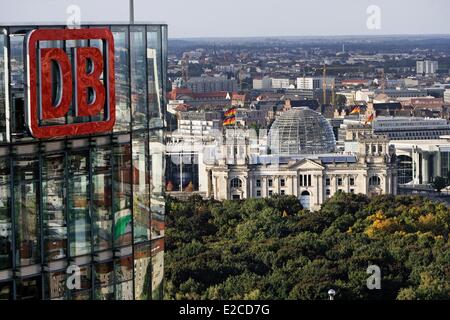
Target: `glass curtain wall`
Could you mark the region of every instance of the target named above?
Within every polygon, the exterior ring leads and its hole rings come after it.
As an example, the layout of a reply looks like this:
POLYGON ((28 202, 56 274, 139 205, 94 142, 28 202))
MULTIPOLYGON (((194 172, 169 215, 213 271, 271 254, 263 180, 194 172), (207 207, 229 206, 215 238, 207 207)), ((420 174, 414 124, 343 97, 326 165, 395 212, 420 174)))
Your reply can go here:
MULTIPOLYGON (((7 299, 71 299, 75 300, 98 299, 104 300, 161 299, 163 286, 165 157, 164 152, 166 66, 167 54, 167 27, 160 25, 113 25, 102 27, 110 28, 115 41, 114 61, 115 65, 116 123, 112 132, 88 136, 36 140, 29 134, 25 121, 25 89, 24 40, 27 32, 39 26, 5 27, 0 36, 0 300, 7 299)), ((73 47, 94 46, 104 50, 102 43, 97 40, 84 41, 56 41, 39 43, 40 48, 59 47, 71 57, 73 47)), ((72 105, 68 114, 63 118, 52 120, 44 125, 92 121, 98 119, 94 117, 84 118, 76 117, 72 105)), ((59 26, 46 26, 45 28, 62 28, 59 26)))

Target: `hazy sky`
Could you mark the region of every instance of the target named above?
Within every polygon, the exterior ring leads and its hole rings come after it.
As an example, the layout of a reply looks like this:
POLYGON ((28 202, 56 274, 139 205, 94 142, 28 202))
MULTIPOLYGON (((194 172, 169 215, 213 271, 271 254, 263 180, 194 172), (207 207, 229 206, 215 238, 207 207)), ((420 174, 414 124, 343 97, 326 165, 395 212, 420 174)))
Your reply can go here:
MULTIPOLYGON (((143 21, 164 22, 169 24, 169 37, 204 37, 221 36, 225 37, 240 36, 294 36, 317 35, 369 35, 392 34, 450 34, 450 0, 445 0, 135 0, 135 21, 143 21), (380 9, 379 20, 370 19, 372 28, 367 28, 367 21, 372 15, 366 12, 370 5, 375 5, 380 9)), ((24 22, 56 22, 65 23, 69 15, 66 11, 70 5, 78 5, 81 12, 81 22, 96 21, 100 22, 117 21, 124 22, 128 20, 128 0, 0 0, 0 24, 24 22)))

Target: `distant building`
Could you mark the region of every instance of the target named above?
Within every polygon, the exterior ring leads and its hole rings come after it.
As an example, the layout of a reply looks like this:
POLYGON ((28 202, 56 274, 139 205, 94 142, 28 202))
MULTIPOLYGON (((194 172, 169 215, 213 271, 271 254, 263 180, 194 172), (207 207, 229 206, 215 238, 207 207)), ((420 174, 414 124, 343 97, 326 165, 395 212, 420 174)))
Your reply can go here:
POLYGON ((319 155, 278 158, 279 163, 275 166, 269 165, 275 156, 260 157, 255 163, 213 165, 206 166, 207 176, 211 181, 205 185, 211 186, 206 192, 207 196, 220 200, 230 199, 261 198, 269 197, 276 194, 296 196, 305 209, 318 210, 325 201, 337 192, 358 193, 369 195, 388 194, 396 194, 397 190, 393 160, 387 152, 387 142, 376 137, 362 143, 358 155, 319 155), (368 145, 374 146, 372 150, 368 145))
POLYGON ((361 79, 347 79, 341 81, 341 86, 344 87, 348 88, 357 87, 367 87, 369 84, 369 80, 361 79))
POLYGON ((193 108, 191 106, 183 102, 185 101, 181 100, 169 100, 167 104, 167 112, 174 115, 178 112, 182 112, 191 111, 189 110, 193 108))
POLYGON ((324 102, 323 99, 323 89, 321 88, 317 88, 315 89, 289 89, 284 92, 290 96, 296 96, 297 99, 313 99, 317 100, 320 104, 330 104, 332 99, 332 92, 331 88, 327 88, 325 91, 325 96, 326 100, 324 102))
POLYGON ((414 98, 427 97, 428 95, 428 91, 424 89, 419 90, 417 89, 404 89, 398 90, 394 89, 382 90, 376 89, 374 94, 386 94, 389 98, 396 99, 405 99, 414 98))
POLYGON ((378 89, 372 90, 365 89, 355 91, 355 102, 368 102, 375 99, 378 100, 385 100, 385 102, 392 100, 404 100, 414 98, 423 98, 429 96, 429 90, 423 89, 399 89, 401 90, 393 89, 382 90, 378 89))
POLYGON ((298 99, 314 99, 319 96, 321 95, 316 92, 317 91, 319 90, 305 89, 289 89, 285 91, 287 92, 286 93, 291 96, 295 96, 298 99))
POLYGON ((429 75, 433 75, 437 72, 438 66, 438 61, 427 60, 423 60, 421 61, 417 61, 416 64, 416 73, 419 75, 425 75, 423 76, 429 75))
POLYGON ((340 95, 345 97, 346 104, 347 106, 351 106, 355 104, 356 99, 355 98, 355 91, 353 90, 349 91, 342 91, 336 92, 336 98, 339 94, 340 95))
POLYGON ((408 88, 416 87, 420 84, 419 83, 418 79, 410 78, 405 78, 404 81, 404 86, 408 88))
POLYGON ((231 95, 231 105, 237 107, 241 107, 245 106, 246 103, 250 101, 248 101, 248 96, 245 94, 241 94, 234 92, 231 95))
POLYGON ((253 89, 255 90, 259 90, 270 89, 272 86, 272 82, 270 78, 268 77, 264 77, 262 78, 257 78, 253 79, 253 89))
POLYGON ((220 130, 222 126, 223 112, 216 111, 204 112, 180 112, 178 117, 177 126, 178 128, 176 133, 181 135, 202 136, 211 135, 212 130, 220 130))
POLYGON ((196 107, 204 105, 215 106, 222 106, 224 107, 230 105, 231 101, 231 94, 225 91, 212 92, 200 93, 194 93, 191 89, 187 88, 175 88, 167 94, 168 102, 175 100, 183 101, 184 103, 193 107, 196 107))
POLYGON ((319 111, 320 111, 320 106, 317 100, 313 99, 297 99, 290 97, 289 97, 285 100, 284 109, 285 110, 289 110, 293 108, 306 107, 307 107, 312 110, 319 111))
POLYGON ((397 165, 398 183, 404 187, 431 183, 435 177, 439 176, 445 179, 447 183, 450 183, 450 136, 446 136, 439 139, 427 140, 410 140, 406 141, 396 140, 390 141, 390 144, 395 147, 397 159, 397 165))
POLYGON ((254 104, 254 108, 257 110, 264 111, 266 115, 266 120, 268 124, 274 120, 277 113, 283 110, 284 106, 284 105, 283 101, 279 100, 271 100, 267 101, 260 101, 254 104))
POLYGON ((405 110, 400 102, 387 102, 377 103, 369 102, 366 109, 365 113, 366 117, 370 116, 372 113, 375 117, 386 116, 411 116, 411 110, 405 110))
POLYGON ((373 97, 375 93, 374 91, 366 89, 361 89, 363 90, 357 90, 355 93, 355 99, 354 97, 355 102, 369 102, 373 97))
POLYGON ((271 154, 263 155, 257 155, 251 154, 252 139, 241 139, 242 144, 225 143, 221 154, 227 155, 226 159, 216 161, 205 164, 199 163, 200 174, 205 180, 202 185, 204 195, 219 200, 269 197, 276 194, 296 196, 305 209, 318 210, 327 199, 337 192, 360 193, 369 195, 386 194, 396 194, 397 190, 395 175, 395 160, 393 149, 389 149, 387 138, 373 135, 367 135, 360 137, 356 152, 347 154, 337 153, 321 143, 323 137, 327 137, 328 144, 334 144, 330 126, 326 121, 321 122, 297 119, 295 110, 291 110, 292 115, 290 124, 283 120, 282 128, 278 125, 274 125, 269 132, 271 154), (273 132, 281 128, 281 134, 273 132), (309 144, 311 138, 314 142, 309 144), (274 144, 280 146, 274 148, 274 144))
POLYGON ((359 137, 362 135, 372 134, 372 126, 369 124, 365 124, 359 120, 355 119, 343 119, 343 120, 339 127, 338 132, 338 136, 337 140, 342 143, 349 142, 354 142, 358 141, 359 137))
POLYGON ((444 92, 444 101, 446 104, 450 104, 450 89, 446 89, 444 92))
POLYGON ((444 98, 439 98, 428 97, 426 98, 413 98, 409 100, 402 101, 402 105, 406 107, 412 107, 412 115, 416 117, 424 117, 441 118, 445 118, 447 115, 447 109, 444 105, 444 98))
POLYGON ((233 92, 238 90, 238 84, 236 79, 229 79, 226 77, 220 76, 222 77, 213 77, 207 76, 205 77, 193 77, 187 80, 186 85, 193 93, 204 93, 224 91, 227 92, 233 92))
MULTIPOLYGON (((296 79, 297 83, 297 89, 307 89, 311 90, 324 88, 323 87, 323 77, 300 77, 296 79)), ((327 77, 325 78, 326 82, 326 88, 330 89, 331 87, 335 85, 335 78, 333 77, 327 77)))
POLYGON ((335 142, 330 124, 318 113, 306 108, 288 110, 279 117, 268 133, 241 129, 229 130, 224 135, 225 141, 208 141, 204 138, 196 140, 187 135, 178 140, 172 138, 172 142, 168 143, 167 178, 166 190, 171 195, 181 197, 195 192, 205 197, 218 200, 271 197, 276 194, 296 196, 305 209, 318 210, 325 201, 337 192, 358 193, 372 195, 397 193, 394 150, 388 146, 388 138, 369 134, 360 137, 354 152, 338 153, 334 150, 335 142), (191 149, 187 150, 185 145, 191 145, 191 149))
POLYGON ((373 133, 387 136, 391 140, 420 140, 439 139, 440 136, 450 135, 450 124, 444 119, 421 118, 415 117, 376 117, 372 125, 373 133))
POLYGON ((235 64, 225 64, 221 65, 218 65, 214 67, 214 71, 215 70, 219 72, 227 72, 234 73, 239 70, 239 67, 234 65, 235 64))
POLYGON ((290 87, 290 83, 289 79, 285 78, 271 78, 271 88, 276 89, 286 89, 290 87))
POLYGON ((254 125, 261 127, 266 127, 267 125, 268 115, 268 111, 264 110, 252 110, 240 108, 238 110, 237 108, 236 118, 236 122, 243 126, 248 127, 254 125))

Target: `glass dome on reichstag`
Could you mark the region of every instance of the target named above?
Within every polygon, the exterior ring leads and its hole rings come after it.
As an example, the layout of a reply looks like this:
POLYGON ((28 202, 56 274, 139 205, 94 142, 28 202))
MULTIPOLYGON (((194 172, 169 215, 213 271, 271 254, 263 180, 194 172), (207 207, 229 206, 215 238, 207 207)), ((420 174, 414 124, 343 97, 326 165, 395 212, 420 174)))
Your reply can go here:
POLYGON ((279 155, 319 154, 334 152, 336 143, 332 128, 329 122, 319 113, 306 107, 300 108, 294 108, 284 112, 276 118, 269 132, 271 153, 279 155))

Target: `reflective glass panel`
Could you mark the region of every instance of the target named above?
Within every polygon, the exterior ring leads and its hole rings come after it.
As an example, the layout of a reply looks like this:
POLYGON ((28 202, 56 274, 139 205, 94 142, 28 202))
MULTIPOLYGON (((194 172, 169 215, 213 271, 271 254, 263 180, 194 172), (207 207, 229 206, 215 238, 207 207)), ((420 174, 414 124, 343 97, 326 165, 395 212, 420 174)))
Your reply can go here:
POLYGON ((116 300, 133 300, 133 282, 131 279, 130 281, 122 282, 115 285, 116 295, 116 300))
POLYGON ((111 207, 112 196, 111 165, 111 150, 98 148, 93 153, 93 174, 92 178, 93 182, 93 200, 92 204, 94 221, 94 236, 95 250, 97 251, 111 248, 112 244, 112 231, 113 219, 111 207))
POLYGON ((68 206, 70 226, 69 228, 70 250, 70 256, 76 256, 88 254, 91 252, 91 219, 89 209, 89 190, 89 178, 87 170, 89 155, 89 151, 81 151, 83 152, 74 153, 69 156, 69 173, 70 179, 68 179, 68 206))
POLYGON ((147 105, 147 87, 146 64, 145 30, 145 27, 132 26, 134 27, 130 27, 130 46, 131 68, 131 95, 132 115, 133 129, 138 129, 148 127, 147 114, 148 110, 147 105))
POLYGON ((164 266, 164 239, 158 239, 152 241, 152 260, 151 258, 152 266, 152 299, 163 299, 163 288, 164 266))
POLYGON ((67 287, 66 280, 67 282, 67 273, 64 271, 59 271, 57 272, 53 272, 45 274, 45 293, 47 299, 58 299, 62 298, 66 295, 67 287))
POLYGON ((0 141, 7 141, 7 120, 6 122, 7 117, 6 112, 7 112, 6 99, 6 93, 7 75, 6 71, 8 62, 6 58, 7 53, 6 48, 7 36, 1 32, 4 30, 0 28, 0 141))
POLYGON ((11 71, 10 69, 11 77, 11 85, 15 87, 23 87, 24 83, 24 68, 23 51, 24 45, 23 47, 24 34, 10 34, 10 61, 11 71))
POLYGON ((131 195, 131 150, 130 145, 120 145, 114 147, 114 168, 113 172, 114 186, 114 201, 113 205, 114 219, 114 238, 115 246, 123 246, 131 243, 132 233, 131 195))
POLYGON ((80 266, 80 285, 79 289, 75 288, 70 290, 70 293, 71 299, 76 300, 85 300, 90 299, 91 295, 92 282, 91 284, 92 279, 91 266, 89 265, 83 265, 85 266, 80 266))
POLYGON ((115 55, 115 83, 116 89, 115 93, 116 101, 116 121, 114 129, 116 131, 128 131, 130 127, 130 91, 129 68, 128 27, 112 27, 111 29, 114 37, 115 55))
POLYGON ((151 156, 150 155, 151 162, 150 164, 151 170, 151 233, 152 239, 164 236, 164 216, 165 210, 164 187, 165 182, 164 173, 164 157, 163 134, 162 130, 155 130, 150 133, 150 150, 151 156))
POLYGON ((11 227, 12 229, 11 221, 10 204, 11 206, 10 185, 10 179, 9 160, 5 158, 0 158, 0 270, 11 268, 12 264, 12 236, 11 227))
POLYGON ((37 277, 28 278, 24 279, 18 279, 16 282, 16 299, 19 300, 37 300, 41 299, 41 276, 37 276, 37 277))
POLYGON ((81 292, 73 293, 71 297, 71 300, 91 300, 91 291, 85 291, 81 292))
POLYGON ((135 246, 134 257, 134 270, 135 276, 134 280, 135 297, 136 300, 147 300, 151 298, 150 291, 152 278, 151 273, 151 267, 152 269, 151 260, 151 247, 149 243, 148 243, 135 246))
POLYGON ((115 262, 115 271, 116 283, 131 280, 133 279, 133 260, 132 256, 129 256, 125 257, 117 258, 115 262))
POLYGON ((148 27, 147 36, 147 46, 148 90, 148 98, 150 121, 150 128, 160 127, 162 124, 161 120, 162 90, 162 79, 160 65, 161 67, 161 33, 159 28, 155 27, 148 27))
POLYGON ((38 263, 40 259, 39 238, 39 203, 37 195, 38 183, 38 160, 32 156, 18 158, 15 162, 14 171, 14 178, 15 182, 14 189, 14 206, 16 226, 16 258, 17 264, 23 266, 38 263))
POLYGON ((29 135, 25 128, 25 111, 24 88, 24 33, 20 34, 10 34, 10 92, 11 99, 10 101, 12 113, 11 117, 12 121, 12 135, 16 138, 28 137, 29 135))
POLYGON ((133 202, 134 242, 138 242, 145 241, 150 239, 150 205, 149 182, 148 146, 147 137, 146 134, 133 134, 132 148, 133 158, 133 202))
POLYGON ((0 300, 12 300, 13 298, 13 293, 12 282, 3 282, 1 283, 0 284, 0 300))
POLYGON ((95 290, 95 299, 98 300, 114 300, 114 287, 112 284, 111 286, 99 287, 98 286, 95 290))
POLYGON ((64 154, 48 155, 43 159, 42 180, 42 196, 44 232, 44 249, 46 261, 62 259, 66 258, 67 254, 67 229, 65 213, 65 197, 64 192, 65 188, 64 181, 64 154))
POLYGON ((95 266, 95 280, 96 286, 105 286, 110 285, 114 283, 114 271, 113 262, 111 261, 112 262, 97 263, 95 266))

